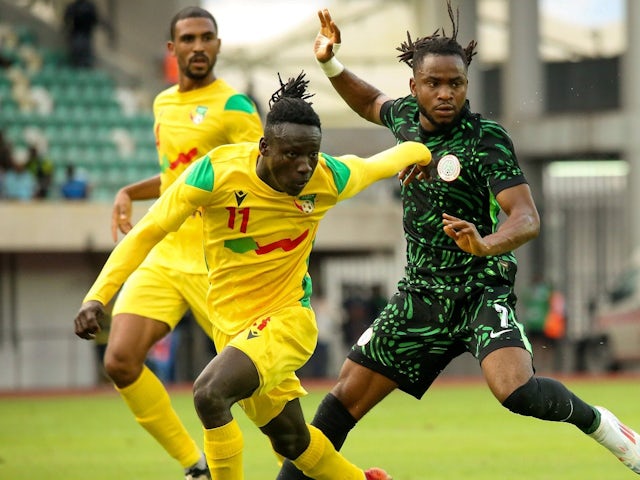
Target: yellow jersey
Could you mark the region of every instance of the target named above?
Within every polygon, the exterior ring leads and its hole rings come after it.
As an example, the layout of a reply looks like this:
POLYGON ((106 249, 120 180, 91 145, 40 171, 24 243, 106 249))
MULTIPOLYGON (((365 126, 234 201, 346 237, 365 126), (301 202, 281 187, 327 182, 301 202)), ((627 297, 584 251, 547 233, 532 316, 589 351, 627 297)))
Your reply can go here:
POLYGON ((406 142, 366 159, 351 155, 335 157, 320 153, 317 166, 309 182, 297 197, 274 190, 257 176, 256 170, 259 153, 258 144, 248 143, 221 146, 210 152, 184 172, 154 204, 143 218, 115 249, 85 300, 108 301, 128 275, 144 258, 155 242, 167 232, 175 232, 194 211, 203 212, 204 248, 210 284, 207 300, 209 315, 214 327, 231 336, 248 327, 257 319, 282 308, 296 305, 309 306, 312 285, 307 266, 320 220, 337 203, 353 196, 374 182, 393 175, 405 167, 415 163, 428 164, 432 156, 425 145, 415 142, 406 142))
MULTIPOLYGON (((154 130, 161 174, 161 192, 165 191, 189 165, 217 146, 231 143, 246 142, 258 142, 262 135, 262 124, 254 104, 246 95, 239 93, 219 77, 208 86, 185 92, 180 92, 177 85, 171 87, 158 94, 154 101, 153 108, 155 120, 154 130)), ((202 226, 200 217, 194 216, 184 222, 179 231, 170 234, 153 250, 148 260, 185 273, 207 273, 202 250, 202 226)))

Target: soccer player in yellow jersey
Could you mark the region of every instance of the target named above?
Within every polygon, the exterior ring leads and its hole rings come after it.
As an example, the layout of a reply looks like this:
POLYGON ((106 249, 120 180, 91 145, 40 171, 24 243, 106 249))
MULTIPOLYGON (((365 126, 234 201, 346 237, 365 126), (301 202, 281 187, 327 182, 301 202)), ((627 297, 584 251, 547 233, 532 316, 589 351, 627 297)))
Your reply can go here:
POLYGON ((103 307, 156 244, 194 215, 202 215, 204 227, 204 250, 209 271, 208 309, 218 355, 206 366, 194 384, 194 403, 204 428, 204 449, 212 478, 219 480, 243 480, 242 460, 243 442, 241 431, 231 413, 232 404, 239 403, 249 418, 270 438, 274 451, 290 460, 309 477, 328 480, 384 480, 392 478, 378 467, 364 471, 344 459, 319 430, 305 423, 299 399, 306 394, 294 372, 308 361, 315 347, 318 333, 313 311, 310 307, 311 281, 306 268, 320 220, 338 202, 353 196, 375 181, 391 176, 413 163, 418 177, 423 177, 432 156, 425 145, 409 141, 366 159, 351 155, 333 157, 320 152, 321 134, 320 119, 305 98, 307 82, 302 74, 282 85, 272 98, 263 136, 259 142, 221 146, 209 152, 176 180, 114 250, 87 296, 75 320, 75 333, 86 339, 97 331, 103 307))
MULTIPOLYGON (((208 336, 212 336, 206 308, 206 294, 208 287, 202 242, 202 218, 194 214, 186 220, 179 230, 168 235, 153 251, 125 284, 114 305, 114 313, 104 361, 106 371, 137 420, 184 469, 186 480, 206 479, 210 478, 202 451, 188 433, 171 405, 169 395, 159 379, 144 363, 150 348, 174 328, 189 308, 208 336)), ((216 21, 208 11, 197 7, 188 7, 177 13, 171 21, 169 51, 176 57, 179 68, 179 83, 160 93, 154 101, 155 133, 161 173, 153 178, 126 186, 119 191, 114 202, 112 229, 115 242, 118 228, 125 234, 131 229, 131 201, 156 198, 171 185, 188 166, 208 151, 220 145, 245 141, 257 142, 262 134, 262 124, 254 104, 213 73, 220 46, 216 21)))

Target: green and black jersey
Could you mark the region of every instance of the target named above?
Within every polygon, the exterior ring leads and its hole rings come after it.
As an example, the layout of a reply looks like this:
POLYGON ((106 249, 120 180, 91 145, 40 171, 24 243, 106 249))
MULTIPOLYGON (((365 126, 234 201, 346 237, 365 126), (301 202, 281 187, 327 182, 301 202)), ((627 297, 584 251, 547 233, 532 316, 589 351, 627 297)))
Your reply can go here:
POLYGON ((407 259, 406 276, 400 283, 400 289, 420 290, 420 286, 449 285, 466 285, 484 283, 488 280, 485 276, 500 275, 503 266, 515 267, 515 257, 511 252, 495 257, 479 257, 463 252, 443 231, 442 214, 447 213, 475 224, 482 237, 497 230, 500 209, 495 197, 500 191, 526 182, 517 160, 512 142, 505 130, 499 124, 470 111, 467 104, 457 121, 448 129, 434 133, 426 131, 420 126, 418 104, 414 97, 408 96, 385 103, 381 109, 381 118, 384 125, 390 129, 399 143, 411 140, 423 143, 431 150, 434 164, 431 181, 413 182, 402 189, 404 231, 407 243, 407 259))

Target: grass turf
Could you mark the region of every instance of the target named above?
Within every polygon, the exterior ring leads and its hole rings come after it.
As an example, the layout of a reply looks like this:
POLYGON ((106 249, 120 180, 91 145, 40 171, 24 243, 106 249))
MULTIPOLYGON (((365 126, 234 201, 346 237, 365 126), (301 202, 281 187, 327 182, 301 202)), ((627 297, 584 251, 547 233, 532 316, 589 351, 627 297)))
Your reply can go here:
MULTIPOLYGON (((399 392, 393 394, 367 416, 351 434, 343 450, 348 458, 362 467, 377 466, 385 468, 397 480, 458 480, 467 478, 477 480, 550 480, 592 480, 637 478, 604 449, 570 425, 544 422, 511 414, 499 405, 482 382, 458 383, 438 381, 421 402, 399 392)), ((176 480, 182 478, 181 469, 135 422, 117 394, 110 390, 100 393, 60 395, 26 395, 14 394, 0 396, 0 479, 22 478, 56 480, 93 479, 176 480)), ((586 401, 607 406, 623 421, 640 429, 640 411, 637 406, 640 395, 640 382, 634 377, 609 380, 597 379, 565 380, 566 384, 586 401)), ((245 471, 247 480, 275 479, 278 469, 266 439, 236 408, 233 412, 240 422, 245 438, 245 471)), ((176 408, 200 445, 202 441, 200 424, 193 410, 190 392, 186 389, 176 389, 171 394, 176 408)), ((325 386, 302 400, 309 420, 326 390, 325 386)))

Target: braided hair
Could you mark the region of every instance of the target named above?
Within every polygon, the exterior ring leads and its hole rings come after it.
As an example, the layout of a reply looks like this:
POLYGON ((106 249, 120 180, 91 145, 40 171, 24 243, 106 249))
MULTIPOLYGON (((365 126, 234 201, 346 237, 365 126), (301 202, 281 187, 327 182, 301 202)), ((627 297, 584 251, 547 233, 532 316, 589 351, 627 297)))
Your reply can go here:
POLYGON ((395 49, 401 52, 398 56, 399 61, 404 62, 415 71, 416 65, 419 65, 424 57, 429 54, 440 55, 456 55, 461 57, 467 68, 476 52, 477 41, 473 40, 464 48, 458 43, 457 38, 459 27, 459 9, 456 7, 455 14, 451 4, 451 0, 447 0, 448 13, 452 24, 452 32, 450 38, 446 35, 444 27, 438 29, 430 36, 418 38, 414 41, 412 40, 409 32, 407 30, 407 41, 403 43, 395 49))
POLYGON ((321 128, 320 118, 311 106, 312 104, 306 100, 315 94, 306 92, 309 81, 305 79, 305 74, 303 70, 296 78, 289 78, 285 83, 278 72, 280 88, 273 93, 269 101, 269 106, 270 110, 266 116, 265 127, 265 136, 270 136, 276 134, 275 130, 277 126, 286 123, 315 126, 321 128))

